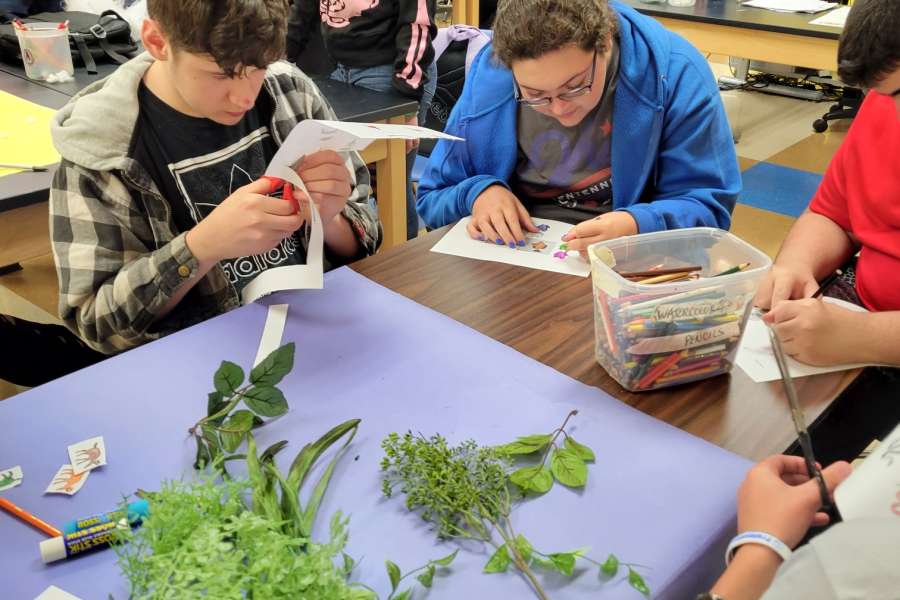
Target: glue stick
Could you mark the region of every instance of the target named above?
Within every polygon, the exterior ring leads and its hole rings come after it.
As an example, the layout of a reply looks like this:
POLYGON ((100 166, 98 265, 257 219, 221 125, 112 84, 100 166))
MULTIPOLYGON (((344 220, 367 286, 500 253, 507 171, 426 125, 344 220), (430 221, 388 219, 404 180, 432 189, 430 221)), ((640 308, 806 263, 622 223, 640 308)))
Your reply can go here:
POLYGON ((116 510, 66 522, 62 530, 64 535, 40 542, 40 551, 43 562, 48 563, 75 556, 95 549, 108 547, 117 537, 117 529, 124 529, 131 525, 138 524, 150 512, 147 500, 141 499, 127 505, 127 510, 116 510))

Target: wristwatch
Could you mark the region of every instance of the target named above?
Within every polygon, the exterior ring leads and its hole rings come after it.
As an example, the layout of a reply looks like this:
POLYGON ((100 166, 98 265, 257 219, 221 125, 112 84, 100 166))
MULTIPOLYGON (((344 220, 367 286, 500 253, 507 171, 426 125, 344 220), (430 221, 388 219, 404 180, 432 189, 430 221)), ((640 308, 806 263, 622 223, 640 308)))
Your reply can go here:
POLYGON ((696 598, 696 600, 725 600, 724 598, 718 595, 711 592, 704 592, 706 593, 699 594, 696 598))

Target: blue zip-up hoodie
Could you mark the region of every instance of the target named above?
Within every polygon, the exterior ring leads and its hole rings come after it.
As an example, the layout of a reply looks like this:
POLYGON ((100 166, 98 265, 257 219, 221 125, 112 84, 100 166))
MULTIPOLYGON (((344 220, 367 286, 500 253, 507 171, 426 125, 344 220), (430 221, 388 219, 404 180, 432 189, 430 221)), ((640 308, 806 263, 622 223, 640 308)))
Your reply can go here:
MULTIPOLYGON (((714 77, 700 53, 681 37, 663 28, 659 23, 618 2, 610 2, 618 16, 620 55, 618 79, 614 100, 611 169, 614 210, 627 210, 635 219, 640 233, 696 226, 709 226, 729 229, 734 204, 741 188, 741 178, 730 130, 714 77)), ((498 184, 508 187, 518 161, 517 118, 518 104, 514 98, 512 73, 494 58, 491 44, 482 49, 468 73, 465 87, 446 124, 446 132, 466 139, 461 142, 440 141, 432 152, 418 189, 417 210, 428 225, 436 228, 471 214, 474 201, 487 187, 498 184)))

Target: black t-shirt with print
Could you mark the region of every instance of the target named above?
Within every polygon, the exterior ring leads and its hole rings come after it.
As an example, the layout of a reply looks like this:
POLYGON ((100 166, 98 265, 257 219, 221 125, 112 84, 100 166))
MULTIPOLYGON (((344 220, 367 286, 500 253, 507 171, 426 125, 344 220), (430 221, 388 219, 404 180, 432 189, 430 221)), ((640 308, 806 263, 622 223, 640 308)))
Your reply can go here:
MULTIPOLYGON (((171 208, 176 231, 186 232, 208 215, 235 190, 260 178, 277 149, 269 128, 274 108, 268 95, 261 93, 253 109, 247 112, 238 124, 231 126, 222 125, 208 119, 188 116, 172 108, 149 90, 142 81, 138 92, 139 116, 135 131, 133 158, 147 169, 171 208)), ((301 264, 305 261, 304 250, 296 232, 267 253, 220 261, 227 276, 238 292, 261 272, 270 267, 301 264)))

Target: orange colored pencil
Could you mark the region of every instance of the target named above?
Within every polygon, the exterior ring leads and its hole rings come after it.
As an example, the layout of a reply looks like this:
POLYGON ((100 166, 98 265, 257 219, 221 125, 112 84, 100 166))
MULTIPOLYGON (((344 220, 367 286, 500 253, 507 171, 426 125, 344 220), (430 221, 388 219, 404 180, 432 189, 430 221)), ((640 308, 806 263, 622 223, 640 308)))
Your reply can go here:
POLYGON ((0 496, 0 508, 2 508, 12 515, 33 526, 45 533, 51 537, 59 537, 63 535, 61 531, 0 496))

